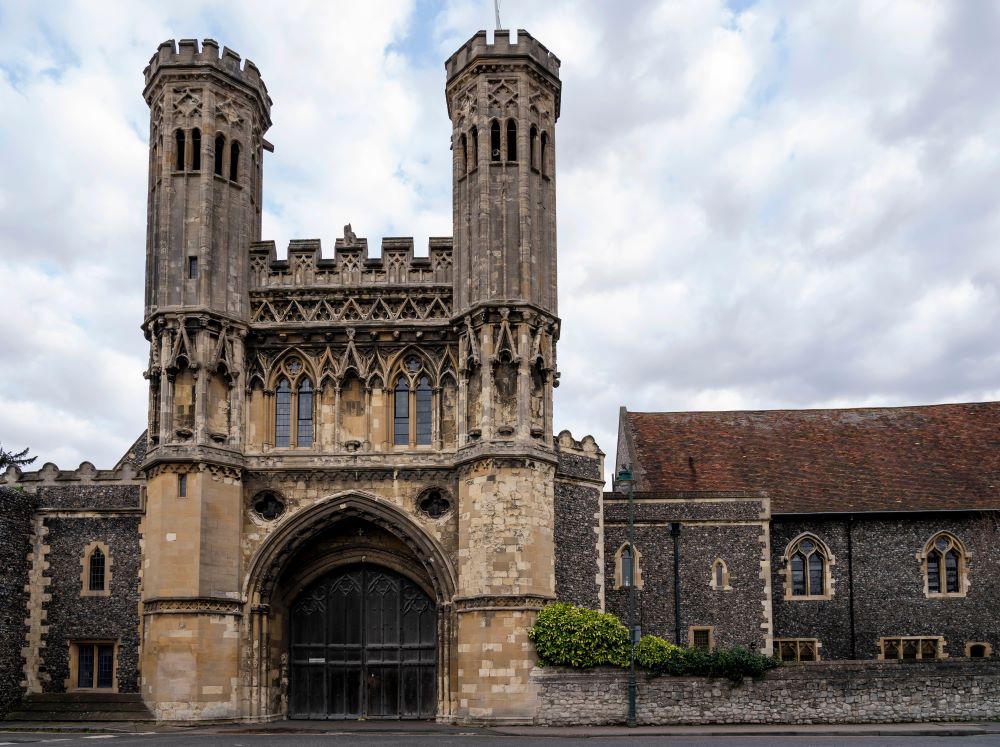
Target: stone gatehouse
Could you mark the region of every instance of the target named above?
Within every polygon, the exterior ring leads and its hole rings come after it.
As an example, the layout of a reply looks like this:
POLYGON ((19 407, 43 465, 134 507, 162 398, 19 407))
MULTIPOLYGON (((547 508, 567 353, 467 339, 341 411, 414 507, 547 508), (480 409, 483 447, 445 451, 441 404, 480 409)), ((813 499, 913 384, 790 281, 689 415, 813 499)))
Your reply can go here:
POLYGON ((638 585, 643 628, 693 646, 744 645, 787 659, 984 657, 1000 644, 991 603, 998 595, 998 404, 869 411, 710 414, 622 413, 616 464, 631 463, 636 474, 637 535, 626 542, 624 482, 604 493, 604 455, 592 438, 553 430, 553 391, 557 384, 556 122, 560 112, 559 60, 527 32, 473 35, 446 63, 446 100, 452 125, 453 237, 431 239, 425 255, 407 238, 385 238, 377 258, 348 225, 329 256, 315 239, 291 241, 284 260, 260 234, 264 163, 272 101, 256 65, 210 39, 163 43, 146 68, 143 94, 150 109, 145 335, 150 344, 148 429, 114 468, 7 470, 1 490, 0 549, 9 570, 3 577, 0 710, 27 693, 103 690, 139 693, 160 720, 315 718, 433 718, 453 722, 532 722, 539 712, 540 687, 528 631, 539 608, 556 599, 621 613, 629 583, 638 585))

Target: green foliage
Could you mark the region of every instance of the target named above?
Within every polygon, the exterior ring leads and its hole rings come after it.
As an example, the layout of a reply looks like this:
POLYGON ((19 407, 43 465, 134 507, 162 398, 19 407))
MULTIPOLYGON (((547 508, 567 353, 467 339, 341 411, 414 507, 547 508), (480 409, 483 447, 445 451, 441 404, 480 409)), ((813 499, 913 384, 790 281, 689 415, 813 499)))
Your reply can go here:
POLYGON ((615 616, 564 603, 554 603, 547 606, 540 611, 534 627, 528 633, 530 639, 534 642, 540 663, 549 666, 568 666, 582 668, 604 665, 627 666, 629 659, 629 639, 628 630, 615 616))
POLYGON ((636 656, 637 663, 654 674, 664 674, 678 676, 699 676, 727 679, 737 685, 746 677, 759 678, 768 670, 781 665, 779 661, 739 646, 731 648, 721 648, 710 651, 694 648, 688 649, 680 648, 655 636, 644 636, 637 647, 636 656))
MULTIPOLYGON (((529 638, 534 642, 541 664, 551 666, 590 667, 600 665, 629 666, 629 638, 627 629, 615 616, 563 603, 547 605, 540 613, 535 625, 529 632, 529 638)), ((635 656, 637 665, 655 675, 696 676, 727 679, 737 685, 746 677, 758 678, 768 670, 781 665, 776 659, 739 647, 711 651, 681 648, 657 636, 645 635, 636 647, 635 656)))
POLYGON ((19 467, 28 465, 35 461, 37 457, 28 457, 29 448, 25 448, 19 452, 10 452, 3 449, 2 444, 0 444, 0 469, 4 469, 9 465, 15 465, 19 467))

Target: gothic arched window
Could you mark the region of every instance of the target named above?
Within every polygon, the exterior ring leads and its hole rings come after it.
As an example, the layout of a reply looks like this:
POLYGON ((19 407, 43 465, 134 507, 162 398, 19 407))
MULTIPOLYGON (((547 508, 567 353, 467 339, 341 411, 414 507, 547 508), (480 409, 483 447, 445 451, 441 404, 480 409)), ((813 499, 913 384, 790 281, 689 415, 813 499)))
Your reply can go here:
POLYGON ((943 532, 934 536, 925 547, 923 555, 925 582, 925 592, 927 596, 964 596, 966 568, 966 554, 962 546, 954 535, 943 532))
POLYGON ((292 392, 290 383, 285 377, 279 381, 275 394, 275 446, 280 447, 289 447, 291 432, 291 406, 292 392))
POLYGON ((471 156, 470 160, 469 171, 477 170, 478 164, 478 154, 479 150, 478 145, 478 128, 474 126, 470 129, 471 149, 471 156))
POLYGON ((533 124, 529 131, 529 166, 534 169, 538 169, 537 152, 538 130, 533 124))
POLYGON ((422 376, 418 383, 415 396, 416 440, 416 445, 430 445, 432 441, 432 405, 433 397, 429 381, 426 376, 422 376))
POLYGON ((493 120, 490 126, 490 145, 491 161, 500 161, 502 156, 501 145, 501 128, 500 124, 497 120, 493 120))
POLYGON ((539 169, 543 175, 547 175, 548 166, 547 162, 548 158, 548 134, 542 131, 540 138, 540 156, 539 169))
POLYGON ((201 164, 201 133, 199 128, 193 128, 191 138, 192 160, 191 170, 196 171, 200 170, 201 164))
POLYGON ((180 171, 184 170, 185 166, 185 133, 181 128, 175 131, 175 140, 176 144, 175 151, 175 170, 180 171))
POLYGON ((515 120, 512 118, 507 120, 506 131, 506 160, 512 162, 517 160, 517 126, 515 120))
POLYGON ((214 160, 214 175, 223 176, 223 162, 225 147, 225 138, 222 133, 217 134, 215 139, 214 160))
POLYGON ((464 133, 460 135, 459 142, 459 152, 458 156, 460 161, 460 165, 461 173, 463 174, 467 173, 469 167, 468 160, 467 136, 464 133))
POLYGON ((298 387, 297 418, 297 438, 296 445, 300 447, 308 447, 312 445, 313 439, 313 391, 309 378, 303 378, 298 387))
POLYGON ((634 585, 640 591, 643 587, 641 560, 642 554, 632 545, 626 542, 621 545, 615 554, 615 589, 627 589, 634 585))
POLYGON ((394 445, 409 445, 409 386, 405 377, 399 376, 394 392, 393 442, 394 445))
POLYGON ((238 141, 232 141, 230 149, 229 180, 236 181, 238 177, 240 150, 240 145, 238 141))
POLYGON ((98 540, 89 543, 84 549, 81 557, 80 592, 80 597, 105 597, 110 596, 110 591, 112 558, 108 544, 98 540))
POLYGON ((804 535, 792 542, 786 552, 787 564, 787 574, 786 598, 830 598, 829 582, 829 572, 830 554, 822 543, 812 535, 804 535))

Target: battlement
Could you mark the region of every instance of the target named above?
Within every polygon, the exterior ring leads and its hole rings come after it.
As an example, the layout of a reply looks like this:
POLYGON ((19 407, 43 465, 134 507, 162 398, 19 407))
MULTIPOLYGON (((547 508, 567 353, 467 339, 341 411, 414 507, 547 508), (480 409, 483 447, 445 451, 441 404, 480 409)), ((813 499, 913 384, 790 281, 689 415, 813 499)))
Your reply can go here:
POLYGON ((387 237, 382 240, 380 257, 369 257, 368 243, 366 239, 352 237, 336 239, 334 258, 323 258, 320 239, 294 240, 289 243, 287 260, 278 260, 274 241, 253 242, 250 246, 250 290, 281 287, 328 286, 439 285, 450 285, 452 281, 452 237, 432 237, 429 241, 429 255, 425 257, 414 256, 414 243, 412 237, 387 237))
POLYGON ((482 58, 509 58, 514 57, 529 58, 558 80, 560 63, 559 59, 525 30, 517 29, 517 43, 511 41, 509 30, 495 30, 493 44, 488 44, 486 31, 482 30, 478 32, 452 55, 445 63, 448 84, 473 62, 482 58))
POLYGON ((212 67, 256 93, 268 117, 272 103, 257 66, 249 59, 241 61, 241 56, 226 46, 220 52, 219 43, 212 39, 204 39, 199 50, 199 42, 195 39, 182 39, 177 43, 172 39, 160 44, 157 53, 152 56, 149 65, 144 69, 145 83, 145 93, 149 91, 151 85, 159 73, 178 68, 204 66, 212 67))
POLYGON ((143 480, 134 465, 127 463, 121 464, 111 470, 98 470, 92 463, 84 461, 76 470, 62 470, 51 462, 44 464, 38 471, 23 471, 15 465, 9 465, 0 477, 0 483, 11 485, 19 485, 32 493, 37 486, 52 486, 73 484, 112 483, 141 484, 143 480))

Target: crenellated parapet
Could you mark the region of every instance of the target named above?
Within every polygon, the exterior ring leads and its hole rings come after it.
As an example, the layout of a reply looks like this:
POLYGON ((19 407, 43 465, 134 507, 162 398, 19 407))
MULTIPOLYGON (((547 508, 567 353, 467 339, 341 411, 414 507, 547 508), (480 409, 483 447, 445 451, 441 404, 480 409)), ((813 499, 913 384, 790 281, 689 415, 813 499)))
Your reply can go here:
POLYGON ((149 92, 153 89, 157 76, 174 69, 201 66, 213 69, 230 80, 246 88, 259 99, 265 113, 269 115, 272 102, 256 65, 248 59, 241 62, 240 55, 227 47, 223 47, 220 53, 219 43, 212 39, 204 39, 200 47, 197 39, 182 39, 177 43, 172 39, 160 44, 157 53, 151 57, 149 65, 144 69, 145 85, 144 93, 149 103, 149 92))
POLYGON ((42 486, 63 486, 75 484, 95 484, 103 483, 112 484, 132 483, 138 485, 143 482, 135 466, 128 463, 122 464, 111 470, 98 470, 92 463, 85 461, 75 470, 63 470, 52 463, 46 463, 37 471, 24 471, 11 464, 0 477, 0 482, 23 487, 26 491, 31 492, 42 486))
POLYGON ((380 257, 370 257, 366 238, 337 238, 334 258, 323 258, 320 239, 294 240, 289 243, 287 260, 278 260, 275 243, 271 241, 254 242, 250 246, 250 290, 319 286, 363 287, 368 286, 413 286, 450 285, 452 281, 452 241, 450 237, 430 237, 428 257, 414 256, 414 243, 411 237, 387 237, 382 240, 380 257))
POLYGON ((561 61, 542 44, 523 29, 518 29, 516 42, 512 41, 509 30, 495 30, 494 35, 494 42, 489 44, 486 30, 480 30, 450 57, 445 64, 448 84, 470 65, 481 60, 492 60, 496 58, 529 58, 554 77, 558 78, 561 61))

